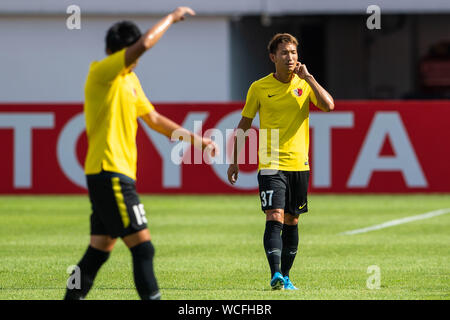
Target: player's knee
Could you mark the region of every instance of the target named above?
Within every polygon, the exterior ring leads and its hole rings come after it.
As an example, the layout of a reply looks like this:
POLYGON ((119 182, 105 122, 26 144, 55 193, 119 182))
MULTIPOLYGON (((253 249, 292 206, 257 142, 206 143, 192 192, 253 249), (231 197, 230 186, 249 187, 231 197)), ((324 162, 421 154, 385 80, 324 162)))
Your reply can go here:
POLYGON ((91 247, 101 251, 107 252, 111 252, 113 250, 116 240, 108 236, 100 235, 91 235, 90 244, 91 247))
POLYGON ((129 235, 123 237, 122 239, 128 248, 131 248, 136 246, 140 244, 151 240, 150 234, 148 229, 146 228, 144 229, 136 232, 129 235))
POLYGON ((296 225, 298 224, 299 216, 297 215, 292 215, 288 213, 286 213, 284 217, 284 224, 291 225, 296 225))
POLYGON ((282 209, 272 209, 270 210, 266 210, 266 220, 269 221, 278 221, 282 223, 284 222, 284 210, 282 209))

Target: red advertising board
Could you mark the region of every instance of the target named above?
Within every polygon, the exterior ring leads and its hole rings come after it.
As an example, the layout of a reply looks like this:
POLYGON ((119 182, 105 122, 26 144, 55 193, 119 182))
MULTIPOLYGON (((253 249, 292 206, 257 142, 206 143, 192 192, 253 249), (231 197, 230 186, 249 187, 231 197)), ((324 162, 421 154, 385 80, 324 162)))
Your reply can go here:
MULTIPOLYGON (((336 111, 324 113, 311 106, 310 117, 310 157, 311 173, 310 192, 343 193, 348 192, 371 193, 440 192, 450 192, 450 101, 336 101, 336 111)), ((87 145, 82 104, 0 104, 0 142, 3 155, 0 159, 2 178, 0 182, 0 194, 41 194, 86 193, 83 166, 87 145)), ((138 155, 137 189, 141 193, 254 193, 257 189, 257 166, 252 155, 256 145, 250 143, 247 147, 245 157, 247 164, 242 165, 238 182, 234 187, 227 182, 226 171, 231 147, 230 143, 233 131, 239 120, 243 103, 208 103, 164 104, 155 104, 158 111, 198 134, 214 137, 222 154, 215 159, 205 158, 191 146, 171 140, 151 130, 141 123, 137 135, 138 155)), ((254 120, 254 127, 258 127, 258 119, 254 120)))

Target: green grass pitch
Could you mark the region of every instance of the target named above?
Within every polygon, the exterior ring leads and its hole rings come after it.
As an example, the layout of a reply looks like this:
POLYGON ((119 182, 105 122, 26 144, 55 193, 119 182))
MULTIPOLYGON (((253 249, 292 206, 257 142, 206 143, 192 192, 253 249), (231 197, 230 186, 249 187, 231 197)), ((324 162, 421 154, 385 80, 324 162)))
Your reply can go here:
MULTIPOLYGON (((392 220, 450 207, 450 195, 313 195, 309 196, 309 212, 300 218, 300 240, 299 251, 291 273, 291 278, 299 291, 270 291, 269 270, 262 244, 265 218, 261 211, 258 196, 174 196, 140 195, 146 210, 153 242, 156 248, 155 270, 164 300, 302 299, 450 299, 450 214, 444 215, 357 235, 340 235, 341 232, 371 226, 392 220), (369 289, 366 284, 369 277, 368 266, 378 266, 380 271, 380 289, 369 289)), ((0 196, 0 299, 62 299, 68 275, 66 271, 68 267, 77 263, 88 245, 90 204, 87 196, 0 196)), ((138 299, 133 280, 131 255, 119 240, 110 258, 101 270, 87 299, 138 299)))

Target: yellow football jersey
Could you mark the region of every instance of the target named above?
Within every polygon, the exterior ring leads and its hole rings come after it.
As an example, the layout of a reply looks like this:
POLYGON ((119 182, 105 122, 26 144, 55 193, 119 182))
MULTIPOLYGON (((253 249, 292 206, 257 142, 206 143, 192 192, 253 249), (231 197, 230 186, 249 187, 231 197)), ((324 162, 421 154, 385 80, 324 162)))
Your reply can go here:
POLYGON ((147 98, 135 73, 125 66, 125 48, 99 61, 95 61, 91 63, 85 86, 85 99, 84 110, 86 122, 86 130, 88 141, 88 150, 85 163, 85 174, 93 174, 100 173, 102 169, 123 174, 136 180, 137 151, 136 144, 136 137, 138 125, 137 118, 154 110, 153 106, 147 98))
POLYGON ((310 101, 317 106, 317 98, 308 83, 296 75, 289 83, 282 83, 271 74, 252 83, 249 89, 245 105, 242 111, 242 116, 253 119, 258 111, 260 120, 259 143, 259 164, 258 169, 274 169, 286 171, 305 171, 309 170, 308 154, 309 150, 309 105, 310 101))

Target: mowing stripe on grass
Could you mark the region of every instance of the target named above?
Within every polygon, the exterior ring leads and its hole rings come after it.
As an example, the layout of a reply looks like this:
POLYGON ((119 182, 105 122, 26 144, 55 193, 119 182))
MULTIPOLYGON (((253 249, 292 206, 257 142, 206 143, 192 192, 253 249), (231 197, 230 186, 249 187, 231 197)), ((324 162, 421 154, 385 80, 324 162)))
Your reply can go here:
POLYGON ((342 235, 350 235, 364 233, 377 230, 394 226, 415 221, 420 220, 426 219, 445 214, 450 213, 450 207, 445 209, 441 209, 414 216, 388 221, 384 223, 364 228, 360 229, 353 230, 340 233, 342 235))

